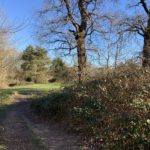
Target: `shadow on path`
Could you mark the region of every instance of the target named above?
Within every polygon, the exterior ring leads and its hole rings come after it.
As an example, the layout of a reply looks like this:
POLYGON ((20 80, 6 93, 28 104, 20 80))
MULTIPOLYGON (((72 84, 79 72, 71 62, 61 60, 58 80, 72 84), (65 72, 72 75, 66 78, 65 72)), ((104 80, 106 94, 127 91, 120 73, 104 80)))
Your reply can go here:
POLYGON ((73 135, 68 134, 60 125, 52 123, 47 123, 43 121, 40 120, 39 117, 34 115, 30 109, 31 100, 28 99, 24 97, 17 97, 19 98, 15 98, 15 103, 8 106, 7 105, 6 111, 6 115, 2 120, 0 123, 0 145, 3 145, 4 148, 8 150, 40 150, 38 149, 45 150, 76 150, 85 149, 87 148, 83 148, 82 143, 80 137, 73 135))

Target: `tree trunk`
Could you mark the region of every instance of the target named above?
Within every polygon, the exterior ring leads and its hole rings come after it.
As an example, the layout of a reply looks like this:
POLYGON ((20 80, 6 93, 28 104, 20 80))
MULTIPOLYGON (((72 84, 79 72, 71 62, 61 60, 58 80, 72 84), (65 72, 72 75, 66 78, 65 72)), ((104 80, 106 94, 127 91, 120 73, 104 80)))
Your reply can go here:
POLYGON ((118 55, 118 50, 115 55, 115 61, 114 66, 115 64, 115 69, 117 69, 117 65, 118 55))
POLYGON ((84 79, 86 75, 86 61, 87 63, 86 56, 85 41, 85 36, 83 32, 77 35, 79 36, 76 38, 77 42, 77 46, 78 60, 78 73, 79 83, 81 83, 84 79))
POLYGON ((109 69, 110 57, 110 44, 108 44, 107 51, 107 60, 106 58, 107 64, 106 65, 108 66, 106 66, 108 70, 109 69))
POLYGON ((147 29, 144 36, 144 40, 143 55, 143 67, 150 67, 150 18, 149 16, 148 26, 147 24, 147 29))

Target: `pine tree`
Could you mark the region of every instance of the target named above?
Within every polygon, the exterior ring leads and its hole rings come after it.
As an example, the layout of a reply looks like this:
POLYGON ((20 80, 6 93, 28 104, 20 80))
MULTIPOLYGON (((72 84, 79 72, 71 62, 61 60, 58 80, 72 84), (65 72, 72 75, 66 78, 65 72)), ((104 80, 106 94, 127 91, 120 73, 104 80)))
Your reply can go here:
POLYGON ((49 58, 46 50, 45 49, 38 46, 37 45, 34 49, 34 47, 30 45, 30 46, 27 47, 23 53, 22 58, 23 62, 22 66, 21 66, 24 72, 25 78, 28 81, 30 81, 38 83, 42 83, 48 81, 47 76, 48 78, 48 74, 50 62, 50 58, 49 58))

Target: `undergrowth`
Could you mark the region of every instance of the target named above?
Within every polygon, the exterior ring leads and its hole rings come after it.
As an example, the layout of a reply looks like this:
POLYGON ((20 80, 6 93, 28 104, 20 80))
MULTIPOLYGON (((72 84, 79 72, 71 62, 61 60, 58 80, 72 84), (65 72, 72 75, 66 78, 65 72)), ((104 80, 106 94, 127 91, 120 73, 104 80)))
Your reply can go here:
POLYGON ((125 69, 114 71, 98 78, 98 79, 84 83, 82 86, 73 86, 56 93, 52 93, 44 97, 40 97, 36 100, 33 101, 32 106, 36 112, 47 117, 55 119, 65 122, 69 125, 69 127, 81 133, 86 136, 89 142, 90 147, 97 149, 101 149, 108 150, 106 149, 117 150, 127 150, 131 149, 136 150, 150 150, 150 69, 143 69, 135 68, 133 69, 125 69))

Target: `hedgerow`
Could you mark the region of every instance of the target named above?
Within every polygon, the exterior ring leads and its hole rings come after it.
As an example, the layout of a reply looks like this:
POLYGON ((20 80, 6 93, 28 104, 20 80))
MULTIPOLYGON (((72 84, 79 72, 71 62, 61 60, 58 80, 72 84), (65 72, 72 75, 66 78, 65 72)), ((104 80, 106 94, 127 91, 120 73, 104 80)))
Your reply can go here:
POLYGON ((95 80, 86 82, 81 86, 76 85, 65 89, 58 93, 49 94, 48 96, 39 98, 38 100, 33 101, 33 108, 40 113, 50 117, 50 118, 54 118, 67 123, 69 127, 81 133, 88 139, 90 146, 96 149, 126 150, 127 149, 146 150, 150 149, 150 69, 142 69, 136 68, 133 70, 127 69, 117 70, 100 77, 100 78, 95 80))

